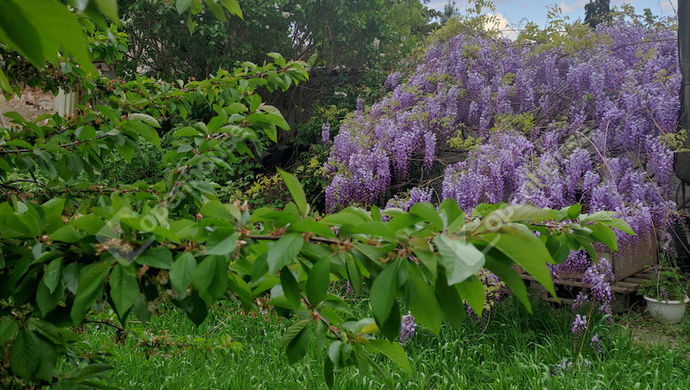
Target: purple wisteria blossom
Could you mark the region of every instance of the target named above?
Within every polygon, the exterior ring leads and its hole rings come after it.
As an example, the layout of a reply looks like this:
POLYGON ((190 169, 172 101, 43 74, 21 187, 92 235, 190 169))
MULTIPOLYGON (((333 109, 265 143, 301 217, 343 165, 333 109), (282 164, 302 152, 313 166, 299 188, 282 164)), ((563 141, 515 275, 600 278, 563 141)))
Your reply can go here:
POLYGON ((591 338, 590 343, 590 347, 591 347, 597 351, 598 353, 602 353, 602 345, 600 341, 598 333, 595 333, 593 337, 591 338))
POLYGON ((571 331, 575 335, 583 334, 586 329, 587 325, 587 317, 579 314, 577 314, 573 323, 571 331))
POLYGON ((589 369, 592 364, 588 359, 577 360, 575 364, 567 358, 563 358, 552 370, 552 376, 565 372, 572 369, 576 367, 582 369, 589 369))
POLYGON ((432 189, 425 189, 414 187, 409 192, 409 197, 402 197, 396 196, 387 202, 385 208, 399 208, 405 211, 409 210, 411 206, 417 203, 426 202, 430 202, 432 197, 432 189))
POLYGON ((323 145, 327 146, 331 143, 330 136, 330 132, 331 128, 330 123, 326 122, 322 124, 322 128, 321 135, 323 145))
MULTIPOLYGON (((585 44, 577 55, 563 55, 564 48, 549 46, 519 45, 474 34, 461 34, 429 47, 423 61, 407 76, 397 73, 390 74, 385 85, 392 93, 366 110, 358 110, 345 120, 326 167, 330 195, 327 199, 327 209, 334 210, 353 204, 382 204, 391 185, 419 179, 419 167, 426 174, 443 161, 460 161, 445 166, 442 197, 456 199, 466 212, 481 202, 522 202, 555 208, 575 203, 583 204, 583 212, 616 211, 639 234, 651 230, 664 231, 675 206, 670 200, 673 154, 662 141, 664 135, 675 132, 679 107, 678 90, 681 81, 674 30, 661 28, 653 30, 618 18, 611 23, 598 25, 596 32, 601 38, 585 44), (437 159, 437 153, 448 153, 448 139, 460 135, 478 140, 475 148, 447 159, 437 159), (530 114, 534 125, 521 128, 503 125, 500 118, 530 114), (343 182, 350 186, 372 187, 363 178, 371 176, 377 183, 373 192, 368 188, 344 190, 343 182), (378 158, 352 164, 351 157, 373 154, 378 158), (382 165, 387 165, 389 174, 381 177, 382 165)), ((619 244, 635 239, 617 232, 619 244)))
POLYGON ((404 74, 400 72, 395 72, 388 75, 386 80, 384 84, 384 88, 385 87, 392 90, 396 88, 399 84, 401 80, 404 76, 404 74))
POLYGON ((590 300, 595 302, 600 305, 600 311, 606 314, 611 314, 611 309, 610 305, 613 299, 613 295, 611 285, 614 280, 614 275, 611 267, 611 263, 605 258, 601 258, 598 262, 594 263, 585 271, 581 282, 587 287, 590 300))
POLYGON ((400 339, 400 343, 404 343, 407 341, 411 340, 415 333, 416 328, 416 324, 414 318, 409 311, 408 314, 402 316, 401 323, 400 339))

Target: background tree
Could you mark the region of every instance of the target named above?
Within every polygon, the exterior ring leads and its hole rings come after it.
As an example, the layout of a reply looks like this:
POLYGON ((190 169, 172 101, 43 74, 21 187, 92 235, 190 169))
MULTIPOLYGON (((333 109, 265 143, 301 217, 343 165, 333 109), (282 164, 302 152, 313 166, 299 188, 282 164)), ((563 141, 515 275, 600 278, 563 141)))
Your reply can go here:
MULTIPOLYGON (((389 70, 410 52, 426 34, 436 27, 430 22, 438 14, 425 6, 428 0, 336 2, 319 0, 286 0, 266 1, 248 0, 241 3, 245 19, 230 17, 223 20, 216 19, 209 8, 188 16, 186 26, 182 24, 174 4, 170 2, 139 0, 124 0, 119 3, 124 30, 129 36, 129 50, 119 69, 121 75, 140 73, 170 81, 176 79, 205 78, 220 68, 229 68, 241 61, 262 62, 267 52, 279 52, 290 59, 307 61, 309 65, 310 81, 286 96, 276 96, 269 100, 283 110, 290 124, 306 122, 312 117, 311 102, 330 98, 337 87, 371 82, 376 73, 381 73, 374 84, 382 84, 383 73, 380 69, 389 70)), ((348 95, 347 105, 354 109, 356 96, 348 95)))
POLYGON ((440 24, 444 24, 450 19, 458 14, 458 10, 456 6, 456 2, 453 0, 449 0, 447 4, 444 5, 444 8, 439 18, 440 22, 440 24))
POLYGON ((590 0, 590 2, 585 5, 585 23, 589 25, 594 28, 598 24, 605 21, 610 20, 610 0, 590 0))

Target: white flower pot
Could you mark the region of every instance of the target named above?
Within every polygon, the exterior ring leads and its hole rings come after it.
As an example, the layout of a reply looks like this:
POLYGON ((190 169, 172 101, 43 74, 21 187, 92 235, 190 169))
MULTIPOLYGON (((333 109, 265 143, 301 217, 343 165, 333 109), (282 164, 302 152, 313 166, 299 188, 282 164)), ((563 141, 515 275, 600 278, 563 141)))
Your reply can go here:
POLYGON ((681 321, 685 312, 687 303, 690 302, 690 298, 687 297, 682 301, 664 300, 662 301, 651 298, 645 295, 644 298, 647 302, 647 308, 652 317, 660 321, 673 324, 681 321))

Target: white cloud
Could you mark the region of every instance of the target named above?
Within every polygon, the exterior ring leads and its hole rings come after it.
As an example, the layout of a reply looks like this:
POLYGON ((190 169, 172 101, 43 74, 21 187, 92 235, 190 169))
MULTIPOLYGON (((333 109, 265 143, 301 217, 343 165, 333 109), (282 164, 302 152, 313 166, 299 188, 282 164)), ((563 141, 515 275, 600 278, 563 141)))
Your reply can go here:
POLYGON ((561 9, 563 13, 567 14, 573 12, 583 10, 586 3, 587 5, 588 1, 589 0, 579 0, 575 2, 568 2, 562 1, 558 3, 559 8, 561 9))
POLYGON ((490 14, 490 19, 485 24, 485 29, 488 30, 499 31, 503 37, 510 39, 514 39, 517 37, 518 33, 517 29, 511 26, 509 20, 501 13, 499 12, 494 14, 490 14))
POLYGON ((678 0, 659 0, 659 6, 661 10, 661 14, 664 15, 674 14, 677 12, 678 6, 678 0))

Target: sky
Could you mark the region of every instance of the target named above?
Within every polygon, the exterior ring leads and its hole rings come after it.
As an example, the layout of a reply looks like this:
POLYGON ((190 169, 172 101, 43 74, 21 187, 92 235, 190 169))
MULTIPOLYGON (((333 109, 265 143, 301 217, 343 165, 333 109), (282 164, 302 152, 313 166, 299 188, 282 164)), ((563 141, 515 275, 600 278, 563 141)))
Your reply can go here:
MULTIPOLYGON (((496 7, 496 16, 501 20, 500 25, 518 26, 528 20, 536 22, 543 27, 546 21, 547 7, 556 4, 562 9, 564 15, 568 16, 571 20, 584 19, 584 5, 590 1, 588 0, 494 0, 496 7)), ((649 8, 656 15, 669 16, 674 15, 678 0, 611 0, 611 6, 627 3, 635 7, 636 11, 641 14, 644 8, 649 8)), ((444 6, 449 0, 431 0, 428 6, 438 10, 443 10, 444 6)), ((466 8, 467 0, 455 0, 457 8, 462 11, 466 8)))

